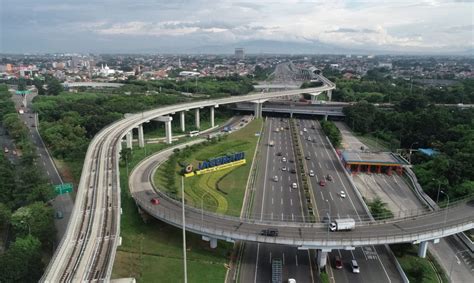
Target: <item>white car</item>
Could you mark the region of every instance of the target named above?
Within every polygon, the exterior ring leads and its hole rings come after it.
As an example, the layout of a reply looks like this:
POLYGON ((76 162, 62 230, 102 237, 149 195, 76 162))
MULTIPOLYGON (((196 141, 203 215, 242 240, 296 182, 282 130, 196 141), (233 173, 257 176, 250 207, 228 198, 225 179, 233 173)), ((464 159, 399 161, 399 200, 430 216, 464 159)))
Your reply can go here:
POLYGON ((280 160, 283 162, 286 162, 287 161, 286 157, 284 157, 280 160))
POLYGON ((292 189, 297 189, 298 187, 296 183, 292 183, 292 189))
POLYGON ((305 128, 302 129, 304 130, 302 131, 307 132, 307 129, 305 128))
POLYGON ((316 176, 315 175, 313 170, 310 170, 309 172, 309 176, 312 177, 316 176))
POLYGON ((352 260, 351 262, 352 272, 355 273, 360 273, 360 270, 358 264, 356 260, 352 260))
POLYGON ((280 169, 283 171, 287 171, 287 166, 286 168, 285 166, 280 169))
POLYGON ((341 198, 345 198, 346 197, 346 193, 344 191, 340 191, 340 196, 341 198))
POLYGON ((279 180, 278 176, 274 176, 273 180, 276 182, 280 181, 279 180))

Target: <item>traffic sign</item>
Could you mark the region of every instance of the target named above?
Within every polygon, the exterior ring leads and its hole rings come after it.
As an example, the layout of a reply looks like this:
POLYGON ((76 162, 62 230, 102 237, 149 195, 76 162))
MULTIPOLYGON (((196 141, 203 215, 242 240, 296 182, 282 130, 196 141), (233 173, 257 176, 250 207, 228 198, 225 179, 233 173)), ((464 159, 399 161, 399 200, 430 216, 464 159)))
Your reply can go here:
POLYGON ((16 94, 19 95, 26 96, 24 95, 30 94, 30 90, 26 90, 20 91, 21 90, 16 90, 16 94))
POLYGON ((73 189, 73 187, 72 183, 62 183, 64 184, 54 185, 55 192, 58 196, 59 195, 66 193, 71 193, 73 189))

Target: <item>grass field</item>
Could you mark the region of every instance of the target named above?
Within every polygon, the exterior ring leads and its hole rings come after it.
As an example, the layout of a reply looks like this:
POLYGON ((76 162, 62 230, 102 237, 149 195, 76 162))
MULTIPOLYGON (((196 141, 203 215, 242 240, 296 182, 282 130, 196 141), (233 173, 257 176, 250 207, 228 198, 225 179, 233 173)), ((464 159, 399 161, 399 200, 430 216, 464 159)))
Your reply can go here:
POLYGON ((427 258, 422 258, 418 257, 417 252, 417 246, 413 245, 405 245, 409 247, 397 249, 397 246, 399 247, 403 245, 392 245, 391 246, 393 251, 406 274, 410 282, 429 283, 436 283, 440 282, 439 279, 443 282, 448 282, 446 276, 439 266, 432 258, 428 253, 427 258), (401 249, 405 250, 403 253, 399 253, 401 249))
MULTIPOLYGON (((240 213, 248 177, 252 160, 258 139, 255 133, 260 131, 262 126, 263 121, 260 119, 251 121, 247 126, 240 130, 230 134, 227 138, 217 143, 200 148, 189 156, 186 161, 196 166, 198 162, 214 157, 241 151, 245 152, 247 164, 245 165, 211 173, 192 177, 185 179, 186 204, 223 214, 238 216, 240 213)), ((157 171, 154 177, 155 184, 162 190, 166 190, 166 184, 165 167, 163 164, 157 171)), ((179 172, 182 168, 176 163, 176 183, 180 185, 180 177, 179 172)))
MULTIPOLYGON (((120 164, 121 196, 123 213, 121 219, 121 229, 122 245, 118 248, 113 269, 112 278, 133 277, 139 282, 184 282, 182 255, 182 231, 164 223, 149 217, 143 217, 138 213, 137 208, 128 190, 128 178, 125 164, 120 164)), ((227 271, 224 265, 228 260, 232 250, 232 244, 219 241, 218 248, 214 249, 209 249, 209 243, 202 241, 199 235, 187 233, 187 252, 188 278, 189 282, 223 282, 227 271)), ((145 157, 145 150, 134 147, 132 159, 129 163, 129 172, 141 160, 145 157)), ((147 156, 154 152, 164 149, 168 145, 160 144, 147 144, 147 156)), ((184 142, 191 139, 186 138, 179 141, 184 142)))

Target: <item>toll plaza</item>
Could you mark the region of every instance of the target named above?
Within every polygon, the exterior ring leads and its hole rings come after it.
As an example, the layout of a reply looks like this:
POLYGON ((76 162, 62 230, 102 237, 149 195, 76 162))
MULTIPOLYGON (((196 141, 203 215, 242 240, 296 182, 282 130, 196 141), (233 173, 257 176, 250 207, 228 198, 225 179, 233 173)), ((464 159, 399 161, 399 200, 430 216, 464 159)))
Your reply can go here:
POLYGON ((394 171, 400 175, 403 173, 403 167, 409 165, 409 164, 405 159, 398 155, 390 152, 375 152, 347 151, 343 151, 340 156, 345 168, 352 174, 356 174, 362 172, 370 174, 371 173, 383 173, 391 175, 394 171))

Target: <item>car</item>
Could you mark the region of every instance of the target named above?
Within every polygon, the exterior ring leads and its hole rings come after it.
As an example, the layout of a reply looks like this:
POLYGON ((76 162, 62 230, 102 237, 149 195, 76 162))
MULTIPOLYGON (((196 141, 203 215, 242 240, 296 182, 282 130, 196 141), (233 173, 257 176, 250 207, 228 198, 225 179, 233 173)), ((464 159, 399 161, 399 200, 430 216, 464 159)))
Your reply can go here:
POLYGON ((340 195, 341 198, 345 198, 346 197, 346 193, 344 191, 340 191, 339 195, 340 195))
POLYGON ((298 187, 296 183, 292 183, 291 189, 292 188, 293 189, 297 189, 298 187))
POLYGON ((30 115, 29 118, 33 118, 34 117, 30 115))
POLYGON ((280 169, 283 171, 287 171, 287 166, 286 168, 285 166, 280 169))
POLYGON ((280 160, 283 162, 286 162, 287 161, 286 157, 284 157, 280 160))
POLYGON ((296 174, 296 172, 295 168, 291 168, 293 169, 290 169, 290 173, 295 174, 296 174))
POLYGON ((294 160, 292 159, 289 160, 290 163, 294 163, 294 160))
POLYGON ((271 228, 267 229, 263 229, 260 233, 260 235, 274 237, 278 236, 278 230, 276 229, 271 228))
POLYGON ((289 130, 289 126, 286 126, 285 129, 288 130, 289 130))
POLYGON ((308 141, 312 141, 312 139, 309 135, 307 138, 308 141))
POLYGON ((62 211, 58 210, 55 212, 55 218, 58 219, 62 219, 64 216, 62 211))
POLYGON ((307 132, 307 129, 305 128, 302 129, 304 130, 302 131, 307 132))
POLYGON ((32 124, 31 127, 36 127, 36 125, 34 124, 32 124))
POLYGON ((310 170, 309 172, 309 176, 312 177, 316 176, 315 175, 313 170, 310 170))
POLYGON ((322 187, 326 186, 326 184, 325 180, 321 179, 319 182, 319 185, 322 187))
POLYGON ((326 178, 328 181, 332 181, 333 180, 332 176, 328 174, 326 177, 326 178))
POLYGON ((310 156, 305 156, 305 160, 310 160, 311 159, 310 156))
POLYGON ((315 129, 315 126, 313 125, 312 124, 311 129, 315 129))
POLYGON ((285 129, 282 127, 279 129, 282 131, 285 129))
POLYGON ((279 179, 278 176, 274 176, 273 179, 273 181, 278 182, 279 179))
POLYGON ((160 204, 160 200, 157 198, 153 198, 152 197, 151 202, 153 205, 157 205, 160 204))
POLYGON ((7 153, 9 152, 9 149, 6 147, 4 147, 4 152, 7 153))
POLYGON ((282 152, 278 152, 277 151, 276 156, 282 156, 282 152))
POLYGON ((356 260, 352 260, 351 262, 352 272, 355 273, 360 273, 360 269, 358 264, 356 260))
POLYGON ((13 155, 17 155, 17 151, 15 150, 13 150, 12 153, 13 155))
POLYGON ((343 267, 342 261, 340 257, 338 256, 336 256, 335 259, 335 268, 338 269, 342 269, 343 267))

